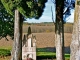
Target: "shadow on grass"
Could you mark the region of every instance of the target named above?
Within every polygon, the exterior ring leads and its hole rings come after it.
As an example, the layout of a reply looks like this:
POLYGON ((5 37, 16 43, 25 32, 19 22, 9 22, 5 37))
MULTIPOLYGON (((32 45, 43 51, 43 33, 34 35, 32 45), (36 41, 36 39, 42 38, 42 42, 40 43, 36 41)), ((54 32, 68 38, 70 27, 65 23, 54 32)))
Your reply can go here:
MULTIPOLYGON (((48 47, 44 48, 37 48, 37 59, 56 59, 56 51, 55 47, 51 48, 53 47, 48 47)), ((70 59, 70 47, 65 47, 64 51, 65 49, 65 59, 70 59)))
MULTIPOLYGON (((37 52, 56 52, 56 48, 54 47, 47 47, 43 48, 37 48, 37 52)), ((70 54, 70 47, 64 47, 64 50, 66 54, 70 54)))

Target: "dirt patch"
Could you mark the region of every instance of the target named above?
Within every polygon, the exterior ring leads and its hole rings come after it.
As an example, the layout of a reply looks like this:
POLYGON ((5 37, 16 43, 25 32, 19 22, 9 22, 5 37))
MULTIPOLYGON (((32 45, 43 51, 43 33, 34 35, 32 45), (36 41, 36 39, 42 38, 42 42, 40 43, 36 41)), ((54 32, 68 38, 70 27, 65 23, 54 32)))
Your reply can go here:
POLYGON ((11 56, 8 56, 4 57, 0 57, 0 60, 10 60, 11 58, 11 56))
POLYGON ((9 36, 7 37, 9 41, 8 41, 4 38, 3 37, 0 41, 0 47, 3 48, 3 47, 7 48, 12 47, 13 43, 13 39, 12 41, 9 36))
MULTIPOLYGON (((32 34, 36 36, 37 48, 52 47, 56 46, 55 45, 55 33, 53 32, 49 33, 34 33, 32 34)), ((0 47, 4 47, 3 46, 5 47, 8 46, 12 47, 13 43, 13 40, 10 39, 10 37, 8 37, 9 41, 6 41, 5 38, 1 39, 0 42, 0 47)), ((64 40, 65 44, 64 42, 65 47, 69 47, 71 42, 72 34, 70 33, 65 33, 64 36, 64 40)))
MULTIPOLYGON (((37 42, 37 46, 38 48, 51 47, 55 47, 55 33, 53 32, 49 33, 34 33, 33 35, 37 36, 36 37, 37 42)), ((70 33, 65 33, 64 36, 64 43, 65 47, 69 47, 71 42, 72 34, 70 33)))

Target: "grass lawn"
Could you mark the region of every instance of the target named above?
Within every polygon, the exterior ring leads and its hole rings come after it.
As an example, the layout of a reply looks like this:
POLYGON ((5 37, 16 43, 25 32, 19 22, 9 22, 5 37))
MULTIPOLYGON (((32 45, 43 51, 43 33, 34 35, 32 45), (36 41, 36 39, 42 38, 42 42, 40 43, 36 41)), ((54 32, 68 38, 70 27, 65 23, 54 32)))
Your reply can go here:
MULTIPOLYGON (((56 53, 54 52, 37 52, 37 56, 41 58, 51 58, 56 59, 56 53)), ((70 54, 65 54, 65 58, 66 60, 70 60, 70 54)))
POLYGON ((47 56, 52 55, 56 55, 56 53, 50 52, 37 52, 37 56, 47 56))
MULTIPOLYGON (((38 49, 37 52, 37 57, 40 58, 45 58, 56 59, 56 52, 49 52, 45 49, 38 49)), ((3 56, 9 55, 10 57, 10 52, 12 48, 13 47, 0 47, 0 52, 2 52, 0 55, 5 55, 3 56)), ((70 54, 65 54, 65 60, 70 60, 70 54)))
MULTIPOLYGON (((46 58, 47 57, 52 58, 56 58, 56 52, 50 52, 46 50, 48 49, 44 48, 37 48, 37 56, 40 56, 40 59, 42 57, 46 58)), ((70 54, 65 54, 65 60, 70 60, 70 54)))

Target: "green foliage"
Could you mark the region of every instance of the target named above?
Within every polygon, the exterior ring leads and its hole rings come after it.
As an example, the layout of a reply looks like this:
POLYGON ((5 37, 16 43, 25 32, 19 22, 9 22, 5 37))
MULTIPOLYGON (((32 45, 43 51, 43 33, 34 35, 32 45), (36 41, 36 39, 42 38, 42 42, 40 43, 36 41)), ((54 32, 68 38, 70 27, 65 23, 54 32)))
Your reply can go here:
MULTIPOLYGON (((0 0, 0 29, 1 31, 0 31, 0 40, 2 37, 6 37, 8 35, 11 36, 13 38, 13 34, 15 33, 13 31, 14 31, 14 21, 13 20, 14 20, 13 18, 14 18, 14 11, 15 11, 15 9, 18 9, 20 13, 23 15, 23 18, 25 16, 26 18, 33 18, 33 17, 35 18, 38 19, 42 15, 42 13, 45 6, 45 3, 47 2, 47 0, 39 0, 38 2, 35 2, 34 0, 24 0, 24 1, 23 0, 0 0), (2 4, 4 4, 2 5, 2 4), (6 8, 4 9, 4 8, 6 8), (5 9, 7 9, 5 10, 5 9), (6 11, 6 10, 8 10, 6 11), (4 7, 3 6, 4 6, 4 7), (9 14, 8 13, 9 13, 9 14), (5 24, 5 25, 4 25, 5 24)), ((6 39, 7 39, 7 38, 6 39)))
POLYGON ((9 3, 9 0, 1 0, 1 1, 8 12, 12 15, 13 15, 13 12, 12 12, 14 5, 13 5, 11 0, 9 3))
POLYGON ((9 14, 8 13, 3 6, 0 0, 0 39, 4 37, 7 39, 6 36, 8 35, 12 37, 13 38, 14 25, 13 20, 13 16, 12 16, 9 14))
POLYGON ((33 0, 1 0, 1 1, 8 12, 12 15, 14 14, 14 10, 17 9, 18 9, 21 14, 27 18, 33 18, 33 17, 37 19, 43 14, 41 13, 45 10, 43 10, 45 6, 45 2, 46 4, 47 0, 38 0, 38 2, 36 2, 33 0))
POLYGON ((10 50, 4 49, 0 49, 0 56, 10 56, 11 55, 10 50))
POLYGON ((32 8, 32 4, 34 3, 27 1, 29 2, 26 2, 28 6, 28 7, 32 8))
POLYGON ((14 31, 13 26, 13 22, 11 21, 1 21, 0 19, 0 31, 1 29, 0 34, 1 39, 3 37, 7 37, 8 34, 10 36, 13 37, 13 29, 14 31), (4 26, 4 24, 5 24, 5 25, 4 26))

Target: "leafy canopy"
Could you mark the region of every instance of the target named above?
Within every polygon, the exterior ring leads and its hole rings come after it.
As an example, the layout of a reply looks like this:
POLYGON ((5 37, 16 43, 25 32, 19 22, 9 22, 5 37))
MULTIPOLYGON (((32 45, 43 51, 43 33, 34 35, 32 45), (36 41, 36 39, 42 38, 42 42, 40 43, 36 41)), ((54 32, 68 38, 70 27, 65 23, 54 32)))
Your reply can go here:
POLYGON ((14 15, 14 10, 17 9, 18 9, 21 14, 27 18, 33 18, 33 17, 37 19, 43 14, 41 13, 45 10, 43 10, 45 6, 45 2, 46 4, 47 0, 37 0, 39 1, 35 0, 1 0, 1 1, 8 12, 12 15, 14 15))
POLYGON ((37 0, 39 1, 35 0, 36 1, 32 0, 0 0, 0 39, 4 37, 8 40, 6 37, 7 37, 7 35, 11 36, 13 38, 14 31, 13 33, 14 29, 14 13, 15 9, 18 9, 19 11, 23 16, 24 17, 29 18, 33 18, 33 17, 37 19, 40 17, 41 17, 43 10, 44 12, 45 2, 46 4, 47 0, 37 0))
POLYGON ((13 38, 14 25, 13 20, 13 16, 12 16, 6 11, 1 2, 0 0, 0 39, 4 37, 8 40, 7 37, 7 35, 12 37, 13 38))

